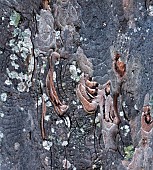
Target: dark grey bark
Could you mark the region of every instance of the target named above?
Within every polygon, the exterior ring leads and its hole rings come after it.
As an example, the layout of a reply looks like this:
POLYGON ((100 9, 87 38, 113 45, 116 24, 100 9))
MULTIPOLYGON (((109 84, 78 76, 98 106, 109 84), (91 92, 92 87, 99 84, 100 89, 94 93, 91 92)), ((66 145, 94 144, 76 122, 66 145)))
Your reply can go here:
MULTIPOLYGON (((152 144, 153 139, 152 128, 147 133, 145 126, 141 126, 142 119, 144 99, 147 92, 150 96, 153 92, 153 48, 152 50, 153 20, 152 1, 139 0, 135 1, 131 0, 125 0, 121 1, 117 0, 83 0, 51 1, 47 7, 39 0, 35 1, 1 0, 0 7, 0 31, 1 35, 0 42, 0 132, 0 169, 4 170, 23 169, 33 170, 34 169, 102 169, 110 170, 121 169, 140 169, 151 170, 153 157, 152 144), (100 113, 98 108, 94 114, 89 114, 85 112, 82 105, 77 98, 76 92, 82 72, 87 73, 92 77, 94 81, 98 82, 100 87, 109 80, 111 81, 111 97, 118 88, 118 78, 113 68, 113 53, 116 51, 121 55, 121 59, 126 65, 126 75, 120 90, 118 90, 119 96, 117 101, 121 122, 119 126, 112 123, 115 127, 113 132, 102 129, 100 113), (47 94, 46 85, 46 78, 49 68, 49 57, 54 50, 60 54, 60 62, 55 64, 54 69, 57 75, 53 74, 54 84, 59 100, 59 104, 47 94), (63 109, 62 105, 68 105, 69 109, 64 111, 63 115, 58 114, 59 108, 63 109), (108 140, 116 136, 113 142, 113 151, 108 140), (42 117, 42 110, 47 115, 42 117), (42 137, 42 130, 46 134, 42 137)), ((153 102, 149 99, 149 108, 153 102)))

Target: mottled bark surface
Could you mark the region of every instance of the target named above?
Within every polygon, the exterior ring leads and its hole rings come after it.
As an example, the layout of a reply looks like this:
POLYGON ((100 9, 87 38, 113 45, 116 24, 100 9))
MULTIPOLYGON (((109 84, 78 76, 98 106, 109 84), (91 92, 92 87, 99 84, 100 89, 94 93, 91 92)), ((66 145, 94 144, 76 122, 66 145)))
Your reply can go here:
MULTIPOLYGON (((0 101, 0 169, 5 170, 17 170, 50 169, 54 170, 59 169, 70 169, 77 170, 90 169, 105 170, 128 169, 141 170, 139 169, 152 170, 153 150, 153 136, 152 129, 146 119, 143 120, 142 114, 145 113, 143 106, 149 105, 151 114, 153 113, 151 96, 147 105, 144 100, 146 94, 153 95, 153 89, 153 10, 152 1, 139 0, 135 1, 131 0, 125 0, 121 1, 117 0, 55 0, 48 2, 37 0, 29 0, 25 1, 13 0, 0 0, 0 101), (82 73, 90 75, 94 81, 98 82, 101 89, 103 84, 110 80, 111 84, 111 88, 110 97, 118 93, 117 101, 119 114, 122 122, 118 125, 111 122, 105 125, 110 126, 105 130, 103 128, 101 120, 101 111, 96 104, 97 111, 91 114, 84 111, 83 106, 77 97, 76 92, 82 73), (113 66, 113 58, 114 52, 118 52, 121 56, 121 60, 126 64, 126 73, 121 86, 120 81, 115 72, 113 66), (50 78, 55 82, 51 87, 46 81, 46 77, 50 70, 49 57, 54 50, 60 54, 60 59, 53 62, 54 68, 50 78), (141 127, 141 122, 148 123, 141 127), (110 127, 115 127, 113 132, 110 127), (68 109, 62 108, 68 105, 68 109), (113 149, 109 146, 113 143, 113 149)), ((93 99, 88 101, 82 100, 92 107, 91 103, 93 99)), ((92 94, 91 89, 85 89, 92 94)), ((110 106, 112 104, 105 102, 110 106)))

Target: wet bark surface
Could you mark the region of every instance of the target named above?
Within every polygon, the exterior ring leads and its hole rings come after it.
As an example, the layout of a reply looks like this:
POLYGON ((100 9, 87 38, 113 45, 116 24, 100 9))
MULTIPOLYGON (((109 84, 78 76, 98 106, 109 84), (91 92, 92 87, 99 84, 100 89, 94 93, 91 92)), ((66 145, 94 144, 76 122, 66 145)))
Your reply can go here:
POLYGON ((0 42, 0 131, 0 169, 5 170, 23 169, 27 170, 40 169, 71 169, 75 170, 88 169, 103 169, 107 170, 126 169, 142 169, 151 170, 153 166, 151 160, 153 159, 152 128, 147 131, 149 124, 141 126, 143 113, 147 114, 153 114, 152 101, 151 97, 153 93, 153 48, 153 20, 152 1, 138 0, 136 2, 131 0, 125 0, 121 1, 117 0, 64 0, 58 1, 54 0, 44 5, 42 0, 33 1, 5 0, 0 2, 0 31, 1 35, 0 42), (118 125, 111 123, 115 127, 115 131, 108 130, 105 135, 102 125, 99 108, 92 114, 86 112, 77 95, 76 92, 82 73, 88 74, 101 86, 109 80, 111 83, 111 89, 110 96, 113 97, 114 91, 119 93, 117 100, 121 123, 118 125), (126 74, 121 87, 117 87, 120 82, 113 68, 113 55, 116 51, 121 55, 121 59, 126 65, 126 74), (53 87, 47 86, 46 78, 50 68, 50 62, 49 58, 53 51, 59 53, 60 57, 59 61, 52 62, 53 66, 53 87), (58 96, 51 98, 48 92, 56 94, 51 90, 55 88, 58 96), (144 98, 148 92, 151 98, 144 102, 144 98), (143 109, 147 105, 151 109, 145 113, 143 109), (64 105, 69 107, 63 111, 64 105), (109 146, 113 143, 114 149, 109 146))

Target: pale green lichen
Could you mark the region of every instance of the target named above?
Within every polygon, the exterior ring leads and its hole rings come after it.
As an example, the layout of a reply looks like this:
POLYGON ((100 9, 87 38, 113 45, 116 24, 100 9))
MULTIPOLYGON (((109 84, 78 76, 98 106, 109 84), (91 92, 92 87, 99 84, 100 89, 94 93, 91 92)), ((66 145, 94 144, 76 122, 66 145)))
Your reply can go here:
POLYGON ((14 10, 10 17, 10 25, 12 25, 16 27, 18 26, 20 19, 20 14, 18 13, 14 10))
MULTIPOLYGON (((18 14, 14 12, 10 19, 14 25, 15 26, 14 30, 12 34, 14 38, 9 41, 9 45, 15 53, 20 53, 20 54, 24 61, 26 61, 27 57, 30 56, 29 59, 27 74, 19 73, 13 70, 14 71, 10 71, 7 67, 7 73, 9 78, 12 79, 16 79, 20 80, 20 81, 17 86, 17 90, 20 92, 24 92, 26 90, 28 93, 29 91, 29 86, 30 88, 32 84, 31 81, 32 75, 34 68, 34 57, 30 54, 32 54, 32 50, 33 46, 31 40, 31 32, 28 28, 23 31, 17 27, 18 25, 14 23, 17 23, 18 15, 18 14)), ((18 70, 20 66, 14 61, 18 59, 18 56, 15 54, 11 54, 10 57, 11 61, 11 65, 17 70, 18 70)))

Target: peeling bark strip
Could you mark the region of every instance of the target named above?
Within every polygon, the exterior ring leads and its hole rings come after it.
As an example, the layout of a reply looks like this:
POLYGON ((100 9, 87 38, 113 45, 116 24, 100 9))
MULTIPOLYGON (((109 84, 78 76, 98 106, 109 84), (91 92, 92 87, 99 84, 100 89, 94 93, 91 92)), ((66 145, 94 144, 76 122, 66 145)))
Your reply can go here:
POLYGON ((113 100, 114 110, 115 116, 117 120, 115 121, 119 122, 116 124, 119 124, 121 122, 118 109, 118 98, 120 94, 121 96, 122 86, 124 79, 126 71, 126 64, 122 61, 120 61, 121 55, 116 52, 113 54, 115 55, 113 59, 113 69, 117 79, 117 86, 114 90, 113 88, 113 100))
POLYGON ((55 61, 59 60, 60 58, 60 54, 56 52, 53 52, 51 55, 51 57, 49 59, 50 68, 47 75, 46 80, 46 86, 47 90, 46 88, 49 97, 54 107, 54 108, 58 115, 62 116, 67 110, 69 107, 69 106, 64 104, 60 101, 55 88, 54 84, 53 75, 54 69, 54 65, 55 61))
POLYGON ((41 132, 42 138, 43 140, 47 137, 46 136, 44 125, 44 120, 46 112, 46 106, 43 95, 42 97, 42 110, 41 121, 40 125, 41 123, 41 132))

